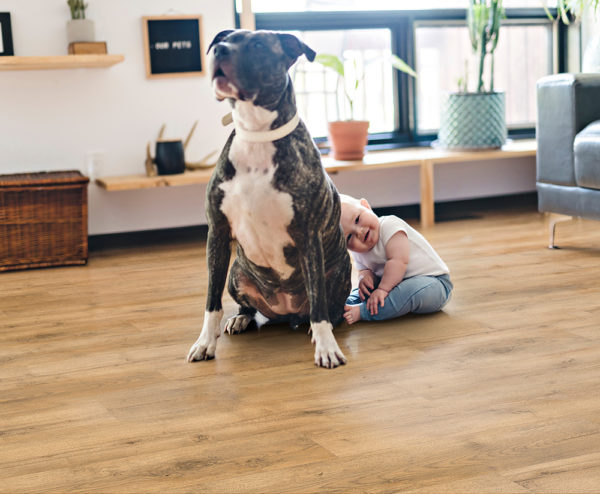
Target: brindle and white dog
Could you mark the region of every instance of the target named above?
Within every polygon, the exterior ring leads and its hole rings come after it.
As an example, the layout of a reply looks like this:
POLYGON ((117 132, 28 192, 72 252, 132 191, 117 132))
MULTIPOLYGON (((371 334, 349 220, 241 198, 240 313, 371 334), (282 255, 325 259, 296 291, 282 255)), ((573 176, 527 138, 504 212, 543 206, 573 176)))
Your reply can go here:
POLYGON ((224 147, 207 189, 206 210, 208 222, 207 254, 209 279, 207 304, 202 331, 187 355, 189 361, 210 359, 214 357, 222 316, 222 297, 230 259, 232 238, 237 241, 237 256, 231 268, 228 285, 229 293, 240 306, 239 314, 227 320, 225 330, 231 334, 243 331, 258 313, 273 321, 289 321, 294 326, 309 319, 316 365, 332 368, 347 362, 332 333, 333 326, 342 321, 344 303, 351 289, 351 266, 340 224, 340 203, 337 191, 322 166, 319 153, 303 122, 298 118, 292 84, 288 70, 302 53, 312 62, 316 53, 293 35, 266 31, 229 30, 219 33, 209 47, 210 67, 216 99, 230 101, 235 128, 224 147))

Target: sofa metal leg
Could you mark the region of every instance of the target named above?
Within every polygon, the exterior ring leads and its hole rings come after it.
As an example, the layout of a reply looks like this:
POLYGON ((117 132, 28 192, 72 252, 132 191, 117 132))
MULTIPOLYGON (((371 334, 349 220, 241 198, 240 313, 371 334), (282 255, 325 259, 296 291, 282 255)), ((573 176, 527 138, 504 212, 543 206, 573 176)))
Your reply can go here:
POLYGON ((549 244, 548 248, 553 249, 560 248, 554 245, 555 230, 556 224, 560 222, 569 221, 573 219, 573 217, 556 213, 549 213, 549 244))

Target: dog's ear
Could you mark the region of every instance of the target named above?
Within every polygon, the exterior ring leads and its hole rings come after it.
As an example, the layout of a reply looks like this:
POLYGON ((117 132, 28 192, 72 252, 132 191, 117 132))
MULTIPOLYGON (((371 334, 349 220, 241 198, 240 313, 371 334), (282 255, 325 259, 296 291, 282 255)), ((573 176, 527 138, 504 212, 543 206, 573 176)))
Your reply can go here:
POLYGON ((304 54, 308 60, 312 62, 316 56, 316 52, 295 36, 291 34, 281 33, 277 33, 278 38, 285 53, 290 59, 289 68, 296 61, 298 57, 304 54))
POLYGON ((234 30, 229 29, 231 30, 224 30, 218 33, 215 37, 211 43, 208 48, 207 53, 208 54, 213 46, 218 43, 234 31, 234 30))

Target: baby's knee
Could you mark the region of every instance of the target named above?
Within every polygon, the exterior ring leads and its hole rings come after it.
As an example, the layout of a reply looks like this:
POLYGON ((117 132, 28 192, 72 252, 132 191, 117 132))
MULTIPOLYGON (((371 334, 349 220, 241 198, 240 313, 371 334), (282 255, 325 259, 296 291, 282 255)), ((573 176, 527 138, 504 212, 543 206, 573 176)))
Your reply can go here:
POLYGON ((414 295, 413 304, 413 310, 412 312, 420 314, 432 313, 440 311, 446 304, 449 298, 449 297, 443 285, 436 280, 424 288, 414 295))

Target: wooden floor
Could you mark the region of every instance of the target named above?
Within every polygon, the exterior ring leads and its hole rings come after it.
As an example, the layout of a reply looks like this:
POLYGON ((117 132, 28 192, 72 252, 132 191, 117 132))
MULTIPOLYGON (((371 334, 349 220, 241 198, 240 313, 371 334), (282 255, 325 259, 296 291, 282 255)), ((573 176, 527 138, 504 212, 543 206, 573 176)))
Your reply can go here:
MULTIPOLYGON (((313 366, 313 349, 305 331, 276 326, 220 339, 216 360, 189 364, 184 359, 202 324, 206 278, 204 243, 197 238, 94 249, 88 266, 0 273, 0 492, 261 493, 332 492, 485 493, 600 493, 600 223, 580 220, 557 225, 560 250, 548 251, 544 218, 534 211, 512 211, 438 224, 423 232, 450 266, 455 287, 453 299, 442 313, 429 316, 409 316, 393 321, 339 326, 335 333, 349 364, 331 371, 313 366)), ((235 306, 226 298, 225 315, 234 314, 235 306)))

